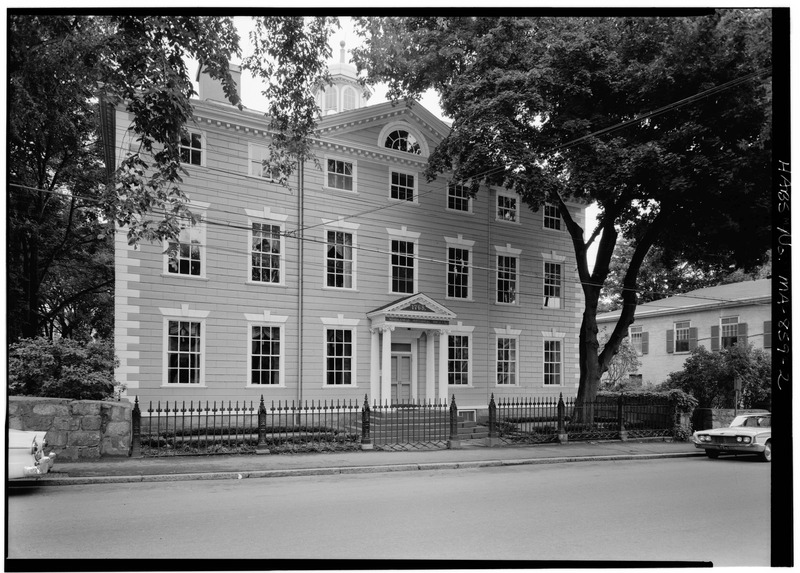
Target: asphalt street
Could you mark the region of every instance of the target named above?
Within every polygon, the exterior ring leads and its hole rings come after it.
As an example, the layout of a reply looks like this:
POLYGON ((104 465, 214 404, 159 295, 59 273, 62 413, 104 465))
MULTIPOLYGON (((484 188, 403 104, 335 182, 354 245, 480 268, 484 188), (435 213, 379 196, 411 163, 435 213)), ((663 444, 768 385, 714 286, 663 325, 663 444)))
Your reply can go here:
POLYGON ((486 467, 446 471, 437 470, 243 479, 61 485, 10 490, 8 501, 8 554, 9 558, 182 559, 297 559, 438 560, 611 561, 712 563, 716 566, 768 566, 770 562, 770 466, 750 457, 712 460, 702 457, 486 467))

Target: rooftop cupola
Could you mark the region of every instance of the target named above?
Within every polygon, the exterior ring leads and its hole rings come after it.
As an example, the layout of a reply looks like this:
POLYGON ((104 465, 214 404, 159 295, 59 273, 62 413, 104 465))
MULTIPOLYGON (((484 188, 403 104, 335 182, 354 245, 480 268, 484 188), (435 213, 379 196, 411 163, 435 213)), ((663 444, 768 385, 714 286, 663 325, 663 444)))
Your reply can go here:
POLYGON ((358 76, 356 67, 347 61, 345 43, 341 40, 340 45, 339 61, 330 64, 328 69, 332 80, 332 85, 320 86, 315 95, 323 115, 356 109, 364 107, 371 94, 368 88, 361 86, 358 82, 358 76))

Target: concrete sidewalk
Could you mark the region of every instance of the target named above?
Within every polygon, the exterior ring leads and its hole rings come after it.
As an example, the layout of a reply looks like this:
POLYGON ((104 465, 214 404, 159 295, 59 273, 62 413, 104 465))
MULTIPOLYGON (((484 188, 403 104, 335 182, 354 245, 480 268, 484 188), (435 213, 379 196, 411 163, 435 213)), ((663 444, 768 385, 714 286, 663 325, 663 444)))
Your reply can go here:
POLYGON ((387 452, 374 450, 333 453, 254 455, 177 456, 156 458, 112 458, 81 462, 56 462, 51 473, 38 480, 14 480, 13 485, 78 485, 82 484, 198 480, 235 479, 400 471, 471 468, 516 465, 589 461, 613 461, 683 457, 705 455, 690 442, 642 441, 631 440, 519 446, 489 447, 474 445, 453 449, 387 452))

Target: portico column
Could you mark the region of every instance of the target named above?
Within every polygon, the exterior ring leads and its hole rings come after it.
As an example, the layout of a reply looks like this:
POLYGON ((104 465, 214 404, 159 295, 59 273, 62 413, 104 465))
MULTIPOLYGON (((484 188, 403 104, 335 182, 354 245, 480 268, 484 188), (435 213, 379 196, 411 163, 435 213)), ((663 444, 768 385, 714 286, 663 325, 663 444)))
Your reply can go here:
POLYGON ((380 366, 380 328, 370 328, 371 335, 370 378, 370 405, 380 401, 380 377, 381 373, 380 366))
POLYGON ((426 402, 432 403, 436 400, 435 381, 435 364, 436 360, 435 353, 435 344, 434 337, 437 331, 429 330, 426 333, 426 402))
POLYGON ((393 326, 384 325, 381 329, 383 334, 382 343, 381 364, 382 368, 381 375, 381 383, 380 404, 391 404, 391 345, 393 326))
POLYGON ((449 347, 448 340, 449 331, 443 329, 439 331, 439 388, 438 397, 439 401, 448 404, 448 351, 449 347))

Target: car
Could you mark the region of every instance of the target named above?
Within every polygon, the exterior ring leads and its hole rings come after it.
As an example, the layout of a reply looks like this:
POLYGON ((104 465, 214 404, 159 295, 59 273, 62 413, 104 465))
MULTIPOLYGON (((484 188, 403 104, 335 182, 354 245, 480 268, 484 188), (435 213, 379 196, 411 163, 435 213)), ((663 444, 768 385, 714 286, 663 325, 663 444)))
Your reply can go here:
POLYGON ((735 416, 728 428, 719 428, 694 432, 693 441, 696 447, 704 449, 708 457, 714 459, 718 458, 720 454, 757 454, 761 460, 767 462, 771 462, 771 413, 754 413, 735 416))
POLYGON ((26 431, 10 429, 8 435, 8 479, 31 478, 36 478, 48 473, 54 465, 56 454, 52 452, 45 455, 46 441, 45 436, 47 432, 35 431, 26 431))

